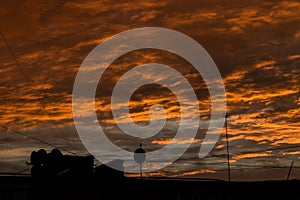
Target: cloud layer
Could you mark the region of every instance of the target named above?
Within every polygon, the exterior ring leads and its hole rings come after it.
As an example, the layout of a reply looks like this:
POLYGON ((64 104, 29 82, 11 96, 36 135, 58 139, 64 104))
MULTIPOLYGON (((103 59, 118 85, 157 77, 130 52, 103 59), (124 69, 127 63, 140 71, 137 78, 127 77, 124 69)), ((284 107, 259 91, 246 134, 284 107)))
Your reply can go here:
MULTIPOLYGON (((13 130, 18 130, 25 134, 48 141, 60 147, 82 154, 87 153, 82 146, 73 126, 72 109, 72 89, 76 74, 83 60, 94 47, 105 39, 128 29, 147 26, 165 27, 179 31, 193 38, 207 50, 219 68, 226 88, 228 119, 228 129, 233 175, 235 179, 283 179, 292 159, 295 161, 295 173, 290 177, 299 178, 296 172, 299 165, 300 119, 300 80, 299 76, 300 52, 300 3, 296 1, 260 1, 256 0, 245 2, 234 0, 224 2, 220 1, 179 0, 173 1, 106 1, 70 1, 52 1, 0 2, 0 30, 8 42, 22 68, 18 67, 8 50, 4 41, 0 37, 0 134, 2 143, 0 154, 1 168, 5 172, 16 172, 25 168, 24 161, 29 152, 38 148, 51 148, 20 135, 16 136, 13 130)), ((149 175, 178 176, 194 176, 226 179, 226 138, 222 136, 211 154, 202 160, 198 159, 197 154, 206 131, 210 112, 210 99, 205 82, 192 66, 182 58, 169 52, 147 49, 129 53, 116 60, 105 73, 98 86, 96 107, 99 123, 104 126, 108 136, 117 144, 128 150, 133 151, 140 141, 122 134, 112 117, 110 105, 110 97, 113 87, 124 73, 136 66, 150 62, 155 62, 171 66, 186 77, 194 89, 198 99, 202 121, 199 128, 197 137, 189 150, 176 162, 163 170, 149 175)), ((168 122, 163 131, 155 136, 143 141, 147 151, 158 149, 169 142, 176 132, 181 111, 177 98, 170 90, 156 85, 147 85, 138 89, 131 98, 130 107, 132 120, 142 124, 148 122, 150 105, 161 104, 167 109, 168 122)))

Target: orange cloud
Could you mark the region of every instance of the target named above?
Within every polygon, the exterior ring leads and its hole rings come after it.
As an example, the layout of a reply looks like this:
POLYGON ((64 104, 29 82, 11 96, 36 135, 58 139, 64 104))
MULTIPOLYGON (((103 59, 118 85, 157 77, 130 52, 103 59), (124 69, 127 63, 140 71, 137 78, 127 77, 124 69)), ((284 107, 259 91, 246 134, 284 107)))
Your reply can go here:
POLYGON ((299 155, 300 153, 300 151, 294 151, 292 152, 284 152, 281 154, 286 155, 299 155))
POLYGON ((288 59, 291 60, 299 59, 300 58, 300 54, 294 54, 296 55, 292 55, 288 56, 288 59))
POLYGON ((234 102, 238 100, 240 101, 247 102, 252 102, 256 100, 262 101, 269 102, 271 98, 280 97, 295 94, 299 93, 297 88, 293 88, 291 89, 278 89, 275 91, 270 92, 270 91, 251 90, 246 93, 241 93, 227 92, 226 97, 227 95, 227 101, 232 102, 230 101, 234 102))
POLYGON ((194 176, 200 174, 207 174, 216 173, 216 171, 211 169, 202 169, 200 170, 193 171, 187 172, 186 172, 176 175, 176 177, 189 176, 194 176))
POLYGON ((204 22, 214 20, 216 20, 218 16, 216 12, 210 12, 199 9, 200 10, 195 11, 191 13, 184 13, 182 14, 174 13, 166 19, 167 21, 166 23, 170 25, 171 27, 175 27, 179 26, 188 25, 195 23, 204 22))
MULTIPOLYGON (((232 2, 222 2, 222 7, 208 2, 204 4, 197 1, 180 3, 171 1, 152 2, 147 0, 136 2, 127 1, 115 3, 104 1, 91 1, 58 3, 53 0, 42 6, 31 1, 21 2, 17 7, 8 1, 2 5, 0 16, 0 27, 29 79, 32 89, 24 80, 2 39, 0 39, 0 76, 0 123, 24 131, 38 130, 38 135, 44 133, 56 140, 60 140, 51 130, 55 130, 54 123, 59 124, 59 128, 68 128, 73 126, 72 115, 72 87, 76 74, 81 63, 90 50, 106 38, 129 28, 148 26, 158 26, 173 28, 191 36, 208 50, 217 64, 224 78, 227 93, 228 112, 230 113, 228 131, 232 153, 237 152, 242 148, 278 147, 300 143, 299 132, 299 107, 300 103, 299 92, 298 63, 299 55, 298 42, 300 31, 296 28, 299 22, 300 3, 296 1, 265 2, 237 3, 233 6, 232 2), (253 79, 261 75, 261 79, 253 79), (46 128, 39 132, 41 127, 46 128), (44 113, 44 108, 49 114, 44 113), (270 77, 276 80, 270 81, 270 77)), ((137 52, 118 60, 110 66, 112 68, 104 80, 109 82, 109 87, 113 85, 127 69, 143 63, 153 61, 169 65, 180 71, 191 83, 199 98, 200 111, 204 122, 208 122, 210 111, 210 101, 207 89, 200 76, 189 64, 168 53, 146 51, 137 52)), ((149 106, 156 104, 165 105, 168 119, 177 119, 181 115, 178 103, 174 96, 154 93, 145 97, 145 90, 130 102, 131 116, 135 122, 149 121, 149 106)), ((105 87, 102 95, 97 96, 96 105, 99 122, 105 125, 115 125, 110 109, 110 91, 105 87)), ((186 173, 171 167, 166 171, 149 173, 154 176, 166 176, 171 173, 189 176, 204 173, 211 173, 212 171, 184 169, 186 173)), ((19 155, 24 159, 31 150, 28 149, 0 151, 1 160, 14 160, 19 155)), ((171 142, 182 144, 189 142, 200 143, 199 139, 194 140, 190 138, 174 141, 170 138, 156 139, 148 143, 155 145, 165 145, 171 142)), ((232 158, 232 163, 240 159, 249 160, 265 156, 274 160, 278 154, 242 154, 232 158)), ((220 143, 214 150, 222 153, 226 147, 224 144, 225 138, 221 136, 220 143)), ((82 116, 86 115, 85 110, 92 106, 82 104, 82 116)), ((298 155, 298 151, 283 152, 283 155, 298 155)), ((106 133, 115 136, 118 132, 113 128, 106 133)), ((2 148, 16 144, 16 139, 8 143, 2 148)), ((71 133, 77 133, 72 128, 71 133)), ((61 145, 67 145, 65 140, 61 145)), ((5 130, 0 129, 2 135, 5 130)))
POLYGON ((251 158, 264 157, 268 157, 273 155, 266 153, 248 153, 246 154, 242 154, 233 156, 233 159, 237 160, 251 158))
POLYGON ((154 140, 153 139, 152 144, 166 145, 172 143, 179 144, 194 143, 198 143, 202 142, 198 139, 191 138, 183 139, 177 139, 170 138, 166 139, 154 140))
POLYGON ((233 25, 231 30, 240 33, 244 31, 244 29, 252 27, 262 27, 269 24, 276 24, 292 20, 294 19, 297 20, 299 19, 300 3, 295 1, 281 1, 280 3, 274 4, 268 9, 266 9, 262 6, 250 6, 245 8, 239 13, 237 17, 228 18, 227 22, 233 25))
POLYGON ((262 68, 267 69, 265 68, 272 69, 272 67, 275 63, 275 61, 273 60, 267 60, 269 61, 264 61, 256 64, 255 67, 258 68, 262 68))

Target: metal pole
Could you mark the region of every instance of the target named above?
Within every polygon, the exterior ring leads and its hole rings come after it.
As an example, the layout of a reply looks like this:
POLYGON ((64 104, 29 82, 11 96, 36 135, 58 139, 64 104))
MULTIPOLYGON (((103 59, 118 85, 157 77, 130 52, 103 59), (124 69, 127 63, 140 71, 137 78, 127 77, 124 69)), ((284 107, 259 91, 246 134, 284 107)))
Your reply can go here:
POLYGON ((142 164, 140 164, 140 179, 142 179, 142 164))
POLYGON ((230 166, 230 157, 229 146, 228 139, 228 135, 227 124, 228 126, 227 122, 227 118, 228 116, 226 113, 225 120, 225 128, 226 132, 224 133, 226 133, 226 137, 227 151, 227 156, 228 172, 228 179, 229 183, 231 181, 230 166))
POLYGON ((291 173, 291 172, 294 162, 293 160, 291 163, 291 165, 289 169, 288 176, 287 174, 287 179, 288 181, 291 173))

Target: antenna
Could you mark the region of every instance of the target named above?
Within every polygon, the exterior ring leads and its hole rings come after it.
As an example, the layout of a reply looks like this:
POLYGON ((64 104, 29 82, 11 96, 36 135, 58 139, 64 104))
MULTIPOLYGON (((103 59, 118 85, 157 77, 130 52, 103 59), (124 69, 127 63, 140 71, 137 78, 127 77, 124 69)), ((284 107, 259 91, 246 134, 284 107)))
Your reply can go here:
POLYGON ((231 181, 230 166, 230 154, 229 150, 228 135, 228 131, 227 127, 228 125, 227 120, 228 114, 226 114, 225 117, 225 129, 226 139, 227 153, 227 157, 228 173, 228 179, 229 183, 231 181))
POLYGON ((287 179, 288 181, 292 170, 292 169, 294 162, 293 160, 291 163, 291 165, 288 172, 287 179))

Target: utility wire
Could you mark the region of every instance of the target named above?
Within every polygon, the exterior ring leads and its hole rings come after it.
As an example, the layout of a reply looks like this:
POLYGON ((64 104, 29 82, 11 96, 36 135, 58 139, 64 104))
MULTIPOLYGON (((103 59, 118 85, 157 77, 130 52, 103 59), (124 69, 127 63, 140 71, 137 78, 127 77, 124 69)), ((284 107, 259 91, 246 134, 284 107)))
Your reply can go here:
MULTIPOLYGON (((31 90, 32 92, 36 94, 36 96, 39 96, 40 94, 37 90, 33 89, 33 87, 29 79, 24 71, 22 66, 19 62, 13 51, 5 37, 1 31, 0 30, 0 34, 8 49, 10 53, 17 65, 21 73, 24 78, 24 79, 31 90)), ((63 133, 59 131, 59 128, 56 122, 52 120, 50 120, 51 122, 55 127, 57 132, 59 132, 63 137, 69 146, 71 146, 71 145, 63 133)), ((37 99, 40 104, 42 108, 42 109, 47 116, 50 117, 50 115, 46 108, 46 106, 40 101, 42 100, 37 99)), ((63 124, 61 121, 60 123, 63 125, 63 124)))
MULTIPOLYGON (((30 87, 30 88, 38 97, 40 94, 38 91, 34 90, 31 83, 18 60, 3 34, 0 31, 0 34, 8 49, 10 53, 17 65, 24 79, 30 87)), ((56 148, 74 155, 78 155, 77 154, 73 152, 63 148, 59 147, 48 142, 42 140, 38 138, 30 136, 14 129, 13 128, 1 125, 3 128, 8 129, 18 134, 31 139, 39 142, 46 145, 56 148)), ((261 150, 235 153, 235 155, 251 153, 257 153, 267 151, 281 150, 285 149, 296 148, 300 148, 300 145, 294 145, 296 146, 284 147, 278 147, 261 150)), ((247 169, 257 169, 278 168, 287 168, 288 166, 287 167, 279 166, 255 166, 247 165, 249 166, 243 165, 246 167, 250 167, 247 169)), ((50 113, 46 110, 46 106, 39 100, 38 100, 42 108, 46 115, 50 117, 50 113)), ((227 154, 211 155, 207 157, 219 157, 228 156, 229 151, 227 154)), ((58 125, 53 121, 51 119, 51 121, 58 131, 59 129, 58 125)), ((222 164, 220 163, 211 163, 209 164, 205 164, 207 165, 222 164)), ((65 139, 70 146, 69 142, 65 137, 61 132, 61 134, 65 139)), ((200 116, 209 116, 211 115, 207 115, 204 114, 200 116)), ((238 169, 231 169, 234 170, 240 170, 238 169)), ((224 171, 222 170, 217 170, 220 171, 224 171)), ((12 173, 15 174, 17 173, 12 173)))
MULTIPOLYGON (((292 145, 294 146, 282 147, 276 147, 264 149, 252 151, 239 152, 235 153, 231 153, 231 155, 238 155, 252 153, 259 153, 267 151, 272 151, 283 150, 287 149, 300 148, 300 145, 292 145)), ((227 157, 227 154, 211 154, 213 155, 209 155, 206 157, 227 157)))
POLYGON ((13 131, 15 133, 31 139, 39 142, 46 145, 56 148, 71 154, 76 155, 77 155, 77 154, 69 150, 65 149, 61 147, 59 147, 55 145, 40 139, 29 135, 23 133, 10 127, 4 126, 6 125, 1 125, 1 127, 5 128, 5 129, 13 131))

